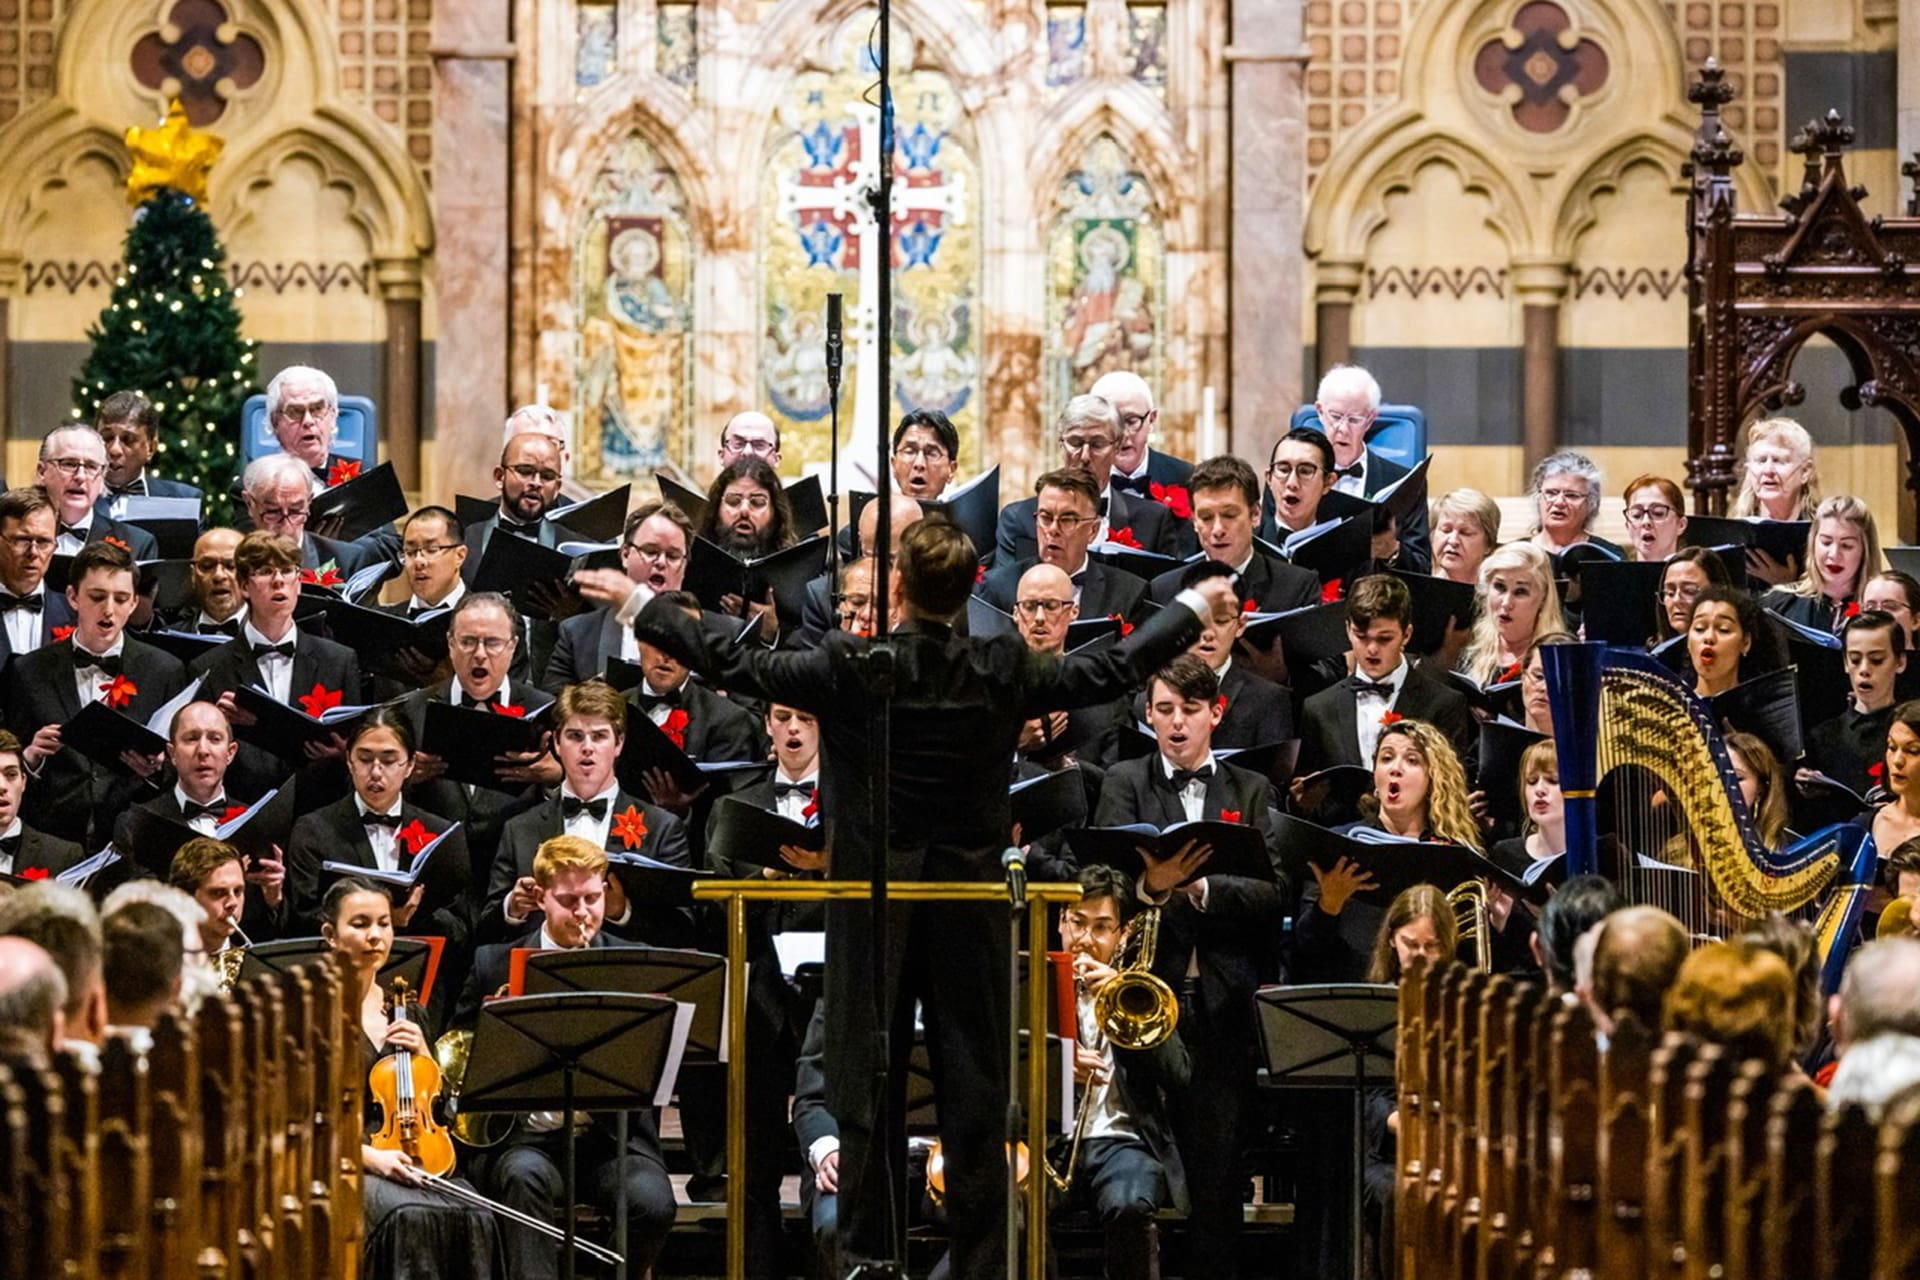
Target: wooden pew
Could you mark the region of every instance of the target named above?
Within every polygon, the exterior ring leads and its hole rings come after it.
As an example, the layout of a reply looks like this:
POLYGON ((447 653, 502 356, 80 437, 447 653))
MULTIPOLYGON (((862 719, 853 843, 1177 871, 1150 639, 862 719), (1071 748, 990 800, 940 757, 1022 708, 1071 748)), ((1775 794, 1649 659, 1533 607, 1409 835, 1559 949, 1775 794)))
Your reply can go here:
POLYGON ((147 1063, 150 1126, 148 1146, 151 1183, 148 1196, 153 1272, 164 1277, 196 1275, 205 1238, 203 1197, 195 1193, 205 1165, 199 1058, 195 1023, 180 1014, 166 1014, 156 1024, 147 1063))
POLYGON ((1879 1129, 1877 1184, 1878 1224, 1874 1272, 1875 1280, 1920 1280, 1920 1232, 1914 1231, 1915 1213, 1920 1211, 1920 1181, 1914 1174, 1920 1167, 1920 1092, 1909 1090, 1892 1103, 1879 1129))
POLYGON ((1686 1261, 1684 1234, 1684 1174, 1688 1133, 1683 1123, 1686 1073, 1698 1048, 1690 1037, 1668 1033, 1650 1058, 1648 1092, 1651 1120, 1647 1161, 1646 1237, 1647 1275, 1651 1278, 1684 1276, 1686 1261))
POLYGON ((1624 1015, 1616 1024, 1600 1061, 1599 1130, 1597 1137, 1597 1280, 1640 1280, 1647 1275, 1646 1211, 1647 1205, 1647 1166, 1651 1121, 1648 1085, 1655 1034, 1630 1015, 1624 1015))
POLYGON ((1727 1191, 1727 1103, 1736 1064, 1718 1045, 1701 1045, 1687 1071, 1682 1122, 1687 1131, 1682 1208, 1682 1234, 1686 1251, 1685 1273, 1689 1280, 1718 1280, 1724 1260, 1724 1204, 1727 1191))
POLYGON ((1453 995, 1454 1011, 1450 1019, 1449 1088, 1453 1103, 1449 1108, 1447 1164, 1448 1174, 1442 1203, 1444 1248, 1439 1254, 1450 1275, 1471 1275, 1477 1255, 1481 1207, 1478 1184, 1480 1119, 1478 1115, 1481 1009, 1488 992, 1488 976, 1474 969, 1465 969, 1453 995))
POLYGON ((1512 1230, 1515 1219, 1518 1172, 1514 1114, 1506 1102, 1519 1088, 1514 1072, 1519 1053, 1514 1040, 1514 1010, 1538 998, 1535 989, 1499 975, 1488 980, 1486 995, 1481 1004, 1478 1040, 1481 1048, 1476 1085, 1476 1182, 1480 1202, 1477 1250, 1461 1271, 1482 1280, 1510 1275, 1512 1268, 1512 1230))
POLYGON ((1399 1128, 1397 1139, 1398 1167, 1395 1204, 1396 1273, 1411 1280, 1418 1271, 1417 1249, 1411 1247, 1418 1224, 1417 1210, 1424 1181, 1424 1140, 1426 1121, 1426 1100, 1430 1085, 1427 1039, 1438 993, 1435 970, 1418 960, 1403 976, 1399 992, 1399 1018, 1396 1042, 1396 1079, 1399 1128))
POLYGON ((1738 1065, 1726 1105, 1725 1194, 1723 1215, 1724 1275, 1757 1277, 1764 1251, 1763 1216, 1770 1173, 1767 1157, 1767 1132, 1777 1076, 1763 1063, 1751 1061, 1738 1065))
POLYGON ((1823 1119, 1814 1162, 1816 1276, 1830 1276, 1837 1279, 1870 1275, 1875 1245, 1875 1162, 1878 1153, 1875 1128, 1861 1107, 1848 1105, 1828 1113, 1823 1119))
POLYGON ((1548 1222, 1552 1223, 1551 1263, 1560 1275, 1590 1274, 1596 1264, 1597 1244, 1596 1202, 1599 1055, 1591 1015, 1583 1005, 1562 1005, 1553 1013, 1550 1043, 1550 1072, 1537 1086, 1548 1089, 1548 1222))
POLYGON ((1538 1175, 1546 1166, 1545 1091, 1531 1085, 1545 1079, 1550 1065, 1548 1057, 1550 1015, 1558 1000, 1541 988, 1528 988, 1529 997, 1515 1000, 1510 1012, 1510 1038, 1515 1065, 1503 1107, 1506 1114, 1502 1122, 1511 1142, 1510 1179, 1514 1221, 1509 1227, 1505 1270, 1494 1268, 1498 1255, 1489 1255, 1489 1280, 1515 1280, 1532 1274, 1536 1246, 1535 1215, 1544 1201, 1544 1179, 1538 1175))
POLYGON ((71 1212, 64 1256, 68 1275, 98 1275, 102 1227, 101 1183, 96 1175, 99 1142, 97 1082, 88 1066, 73 1052, 61 1051, 52 1058, 52 1074, 58 1083, 63 1121, 54 1138, 63 1179, 69 1189, 71 1212))
POLYGON ((1756 1273, 1763 1280, 1795 1280, 1816 1275, 1819 1269, 1816 1239, 1814 1171, 1824 1110, 1812 1085, 1801 1077, 1790 1076, 1781 1081, 1770 1101, 1766 1138, 1768 1173, 1765 1190, 1763 1221, 1763 1250, 1756 1273))
POLYGON ((22 1280, 47 1274, 45 1259, 33 1255, 37 1216, 40 1212, 31 1148, 31 1126, 27 1115, 28 1095, 14 1066, 0 1062, 0 1237, 9 1243, 0 1252, 0 1280, 22 1280))
POLYGON ((153 1129, 147 1067, 125 1039, 111 1036, 102 1049, 98 1085, 95 1158, 97 1173, 94 1183, 108 1190, 112 1207, 102 1223, 98 1251, 98 1274, 109 1280, 146 1280, 151 1241, 150 1135, 153 1129))

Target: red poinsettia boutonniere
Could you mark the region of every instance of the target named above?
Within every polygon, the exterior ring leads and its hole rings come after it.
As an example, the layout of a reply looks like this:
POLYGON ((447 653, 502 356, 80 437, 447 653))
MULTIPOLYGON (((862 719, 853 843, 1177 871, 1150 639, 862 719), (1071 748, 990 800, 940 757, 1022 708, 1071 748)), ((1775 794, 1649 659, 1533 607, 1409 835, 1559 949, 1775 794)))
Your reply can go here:
POLYGON ((987 575, 987 565, 981 564, 976 567, 975 586, 983 583, 987 575))
POLYGON ((1383 727, 1390 726, 1404 718, 1401 714, 1391 709, 1384 711, 1379 721, 1383 727))
POLYGON ((610 834, 620 839, 624 849, 630 851, 639 847, 646 837, 648 830, 644 817, 636 806, 630 804, 625 810, 616 816, 610 834))
POLYGON ((1243 602, 1242 609, 1243 613, 1251 614, 1259 611, 1259 602, 1255 599, 1249 598, 1243 602))
POLYGON ((341 705, 343 701, 343 691, 327 689, 317 681, 310 692, 300 696, 297 700, 307 715, 317 719, 326 711, 341 705))
POLYGON ((489 710, 496 714, 517 718, 524 718, 526 711, 525 705, 494 702, 488 704, 489 710))
POLYGON ((1343 598, 1344 588, 1344 579, 1336 578, 1330 580, 1323 584, 1320 596, 1321 603, 1325 604, 1338 602, 1343 598))
POLYGON ((118 536, 110 535, 102 537, 101 541, 123 550, 131 551, 129 543, 118 536))
POLYGON ((100 691, 103 699, 111 709, 120 710, 126 708, 139 693, 137 685, 125 675, 115 675, 108 683, 100 685, 100 691))
POLYGON ((1110 543, 1135 549, 1143 549, 1142 545, 1132 531, 1130 526, 1110 529, 1107 540, 1110 543))
POLYGON ((414 819, 405 826, 397 830, 395 836, 397 842, 405 847, 410 856, 417 856, 434 838, 434 833, 430 832, 418 819, 414 819))
POLYGON ((326 587, 335 587, 343 584, 344 578, 334 562, 330 561, 317 569, 303 569, 301 575, 301 583, 326 587))
POLYGON ((691 720, 685 708, 673 708, 660 727, 677 748, 685 751, 687 731, 691 720))
POLYGON ((219 824, 224 825, 247 812, 248 806, 242 805, 228 805, 222 813, 219 819, 219 824))
POLYGON ((1222 809, 1220 813, 1220 820, 1223 822, 1236 824, 1242 822, 1242 811, 1235 809, 1222 809))
POLYGON ((328 486, 335 486, 358 477, 362 471, 362 464, 359 460, 342 458, 334 460, 329 469, 326 482, 328 486))
POLYGON ((1860 613, 1861 607, 1858 601, 1849 601, 1846 605, 1844 611, 1844 617, 1849 618, 1855 617, 1860 613))
POLYGON ((1134 624, 1125 619, 1121 614, 1116 613, 1107 615, 1108 619, 1119 623, 1119 634, 1123 639, 1130 635, 1134 629, 1134 624))
POLYGON ((28 867, 20 870, 18 874, 21 879, 30 880, 43 880, 49 878, 50 873, 48 868, 42 867, 28 867))
POLYGON ((1515 662, 1500 673, 1493 683, 1500 684, 1509 683, 1521 679, 1523 672, 1523 663, 1515 662))
POLYGON ((68 640, 73 634, 75 630, 75 625, 54 626, 50 633, 52 641, 56 643, 68 640))
POLYGON ((1170 512, 1180 519, 1190 519, 1192 514, 1191 500, 1188 487, 1176 484, 1166 485, 1150 482, 1149 488, 1151 497, 1168 508, 1170 512))
POLYGON ((803 818, 809 820, 817 818, 820 806, 819 793, 816 789, 807 803, 803 808, 801 812, 803 818))

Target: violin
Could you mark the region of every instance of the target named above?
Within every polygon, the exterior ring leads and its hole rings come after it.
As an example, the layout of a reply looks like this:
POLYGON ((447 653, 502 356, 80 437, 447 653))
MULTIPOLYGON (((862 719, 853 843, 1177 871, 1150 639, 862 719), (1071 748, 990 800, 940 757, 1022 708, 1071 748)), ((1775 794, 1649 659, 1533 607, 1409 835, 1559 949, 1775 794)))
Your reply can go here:
MULTIPOLYGON (((455 1167, 455 1148, 448 1128, 435 1119, 433 1106, 442 1089, 441 1073, 434 1059, 427 1054, 394 1047, 384 1054, 370 1070, 368 1087, 382 1108, 382 1124, 368 1141, 376 1149, 402 1151, 418 1167, 434 1175, 445 1175, 455 1167)), ((415 1021, 409 985, 403 978, 392 984, 391 1021, 415 1021)))

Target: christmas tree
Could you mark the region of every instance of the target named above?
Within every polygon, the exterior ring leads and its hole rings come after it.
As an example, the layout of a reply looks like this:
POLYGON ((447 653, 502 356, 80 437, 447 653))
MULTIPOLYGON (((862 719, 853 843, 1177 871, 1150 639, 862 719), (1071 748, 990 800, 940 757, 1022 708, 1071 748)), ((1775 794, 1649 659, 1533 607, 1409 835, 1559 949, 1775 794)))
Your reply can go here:
POLYGON ((239 291, 231 287, 224 273, 225 251, 205 210, 206 174, 222 145, 217 137, 192 131, 176 102, 162 127, 126 131, 136 161, 127 186, 136 207, 111 299, 88 334, 93 348, 73 385, 73 419, 91 423, 99 403, 118 390, 139 390, 151 400, 161 425, 154 471, 198 486, 204 492, 209 522, 222 522, 228 517, 229 491, 239 465, 242 404, 255 391, 255 343, 240 336, 239 291))

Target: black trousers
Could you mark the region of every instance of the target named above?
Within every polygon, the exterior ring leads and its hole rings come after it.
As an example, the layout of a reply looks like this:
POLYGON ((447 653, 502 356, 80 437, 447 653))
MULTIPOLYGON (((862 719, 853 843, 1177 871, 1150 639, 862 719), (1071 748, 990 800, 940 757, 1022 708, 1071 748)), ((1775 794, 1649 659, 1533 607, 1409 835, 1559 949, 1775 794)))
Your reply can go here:
MULTIPOLYGON (((951 1212, 953 1280, 997 1280, 1005 1275, 1005 1217, 1009 920, 1006 908, 938 903, 903 905, 891 909, 886 1025, 889 1030, 889 1062, 877 1061, 866 904, 834 903, 828 912, 826 1099, 841 1132, 840 1244, 845 1267, 884 1256, 887 1250, 886 1191, 881 1179, 884 1135, 874 1133, 874 1082, 884 1069, 894 1115, 903 1114, 916 999, 922 1004, 951 1212)), ((892 1160, 896 1177, 906 1158, 902 1150, 892 1160)))
MULTIPOLYGON (((632 1151, 617 1157, 612 1131, 598 1119, 576 1138, 576 1197, 610 1218, 618 1191, 624 1183, 627 1204, 630 1274, 643 1275, 656 1259, 675 1220, 675 1198, 664 1167, 655 1156, 632 1151)), ((507 1205, 557 1225, 563 1225, 564 1131, 536 1134, 520 1126, 487 1163, 486 1180, 493 1195, 507 1205)), ((560 1275, 562 1242, 505 1221, 500 1225, 510 1280, 552 1280, 560 1275)), ((582 1257, 583 1269, 597 1265, 582 1257)))
POLYGON ((1132 1137, 1087 1139, 1081 1145, 1080 1162, 1066 1201, 1069 1205, 1085 1204, 1091 1207, 1104 1230, 1106 1280, 1157 1280, 1159 1273, 1157 1225, 1153 1215, 1166 1196, 1166 1181, 1161 1164, 1142 1140, 1132 1137))
POLYGON ((1256 1075, 1250 1027, 1235 1024, 1217 1025, 1190 989, 1181 1001, 1181 1033, 1190 1051, 1191 1069, 1189 1088, 1169 1117, 1186 1172, 1190 1206, 1186 1274, 1224 1280, 1236 1277, 1246 1180, 1240 1130, 1256 1075))

